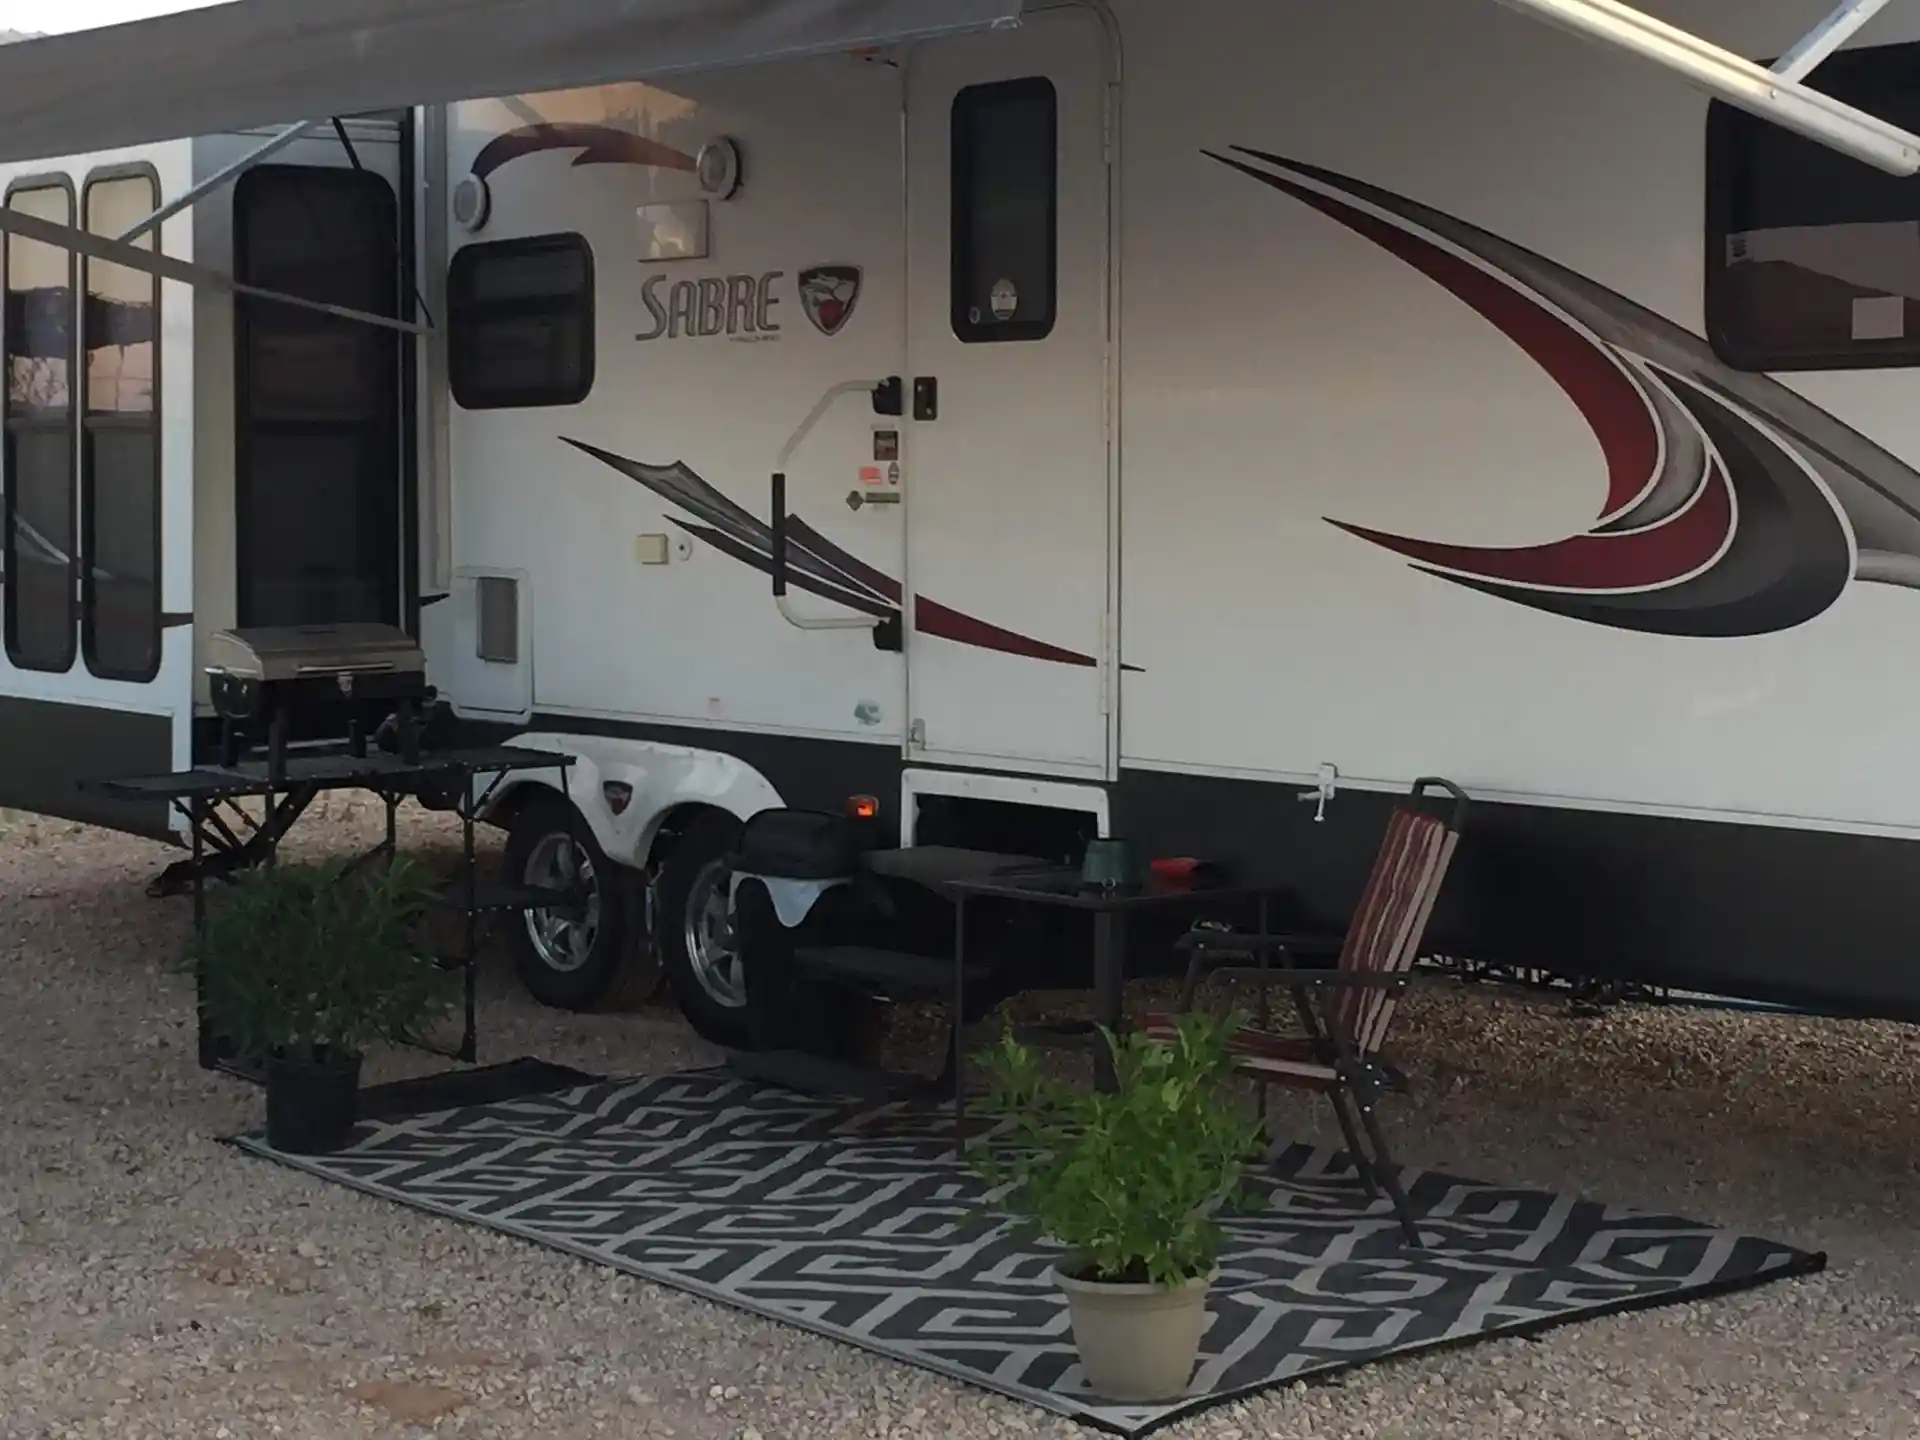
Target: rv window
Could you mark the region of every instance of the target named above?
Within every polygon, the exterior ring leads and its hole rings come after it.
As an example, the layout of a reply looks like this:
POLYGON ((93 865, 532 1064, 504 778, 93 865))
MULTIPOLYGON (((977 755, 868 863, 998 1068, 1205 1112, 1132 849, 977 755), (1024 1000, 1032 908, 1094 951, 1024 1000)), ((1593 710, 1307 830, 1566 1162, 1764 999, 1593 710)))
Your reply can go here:
MULTIPOLYGON (((83 385, 81 490, 82 644, 89 670, 106 677, 145 682, 157 673, 160 656, 160 455, 157 405, 160 284, 156 276, 92 258, 83 261, 86 299, 82 312, 83 385)), ((84 191, 85 228, 93 234, 120 235, 160 206, 160 186, 151 171, 92 178, 84 191)), ((151 249, 155 239, 151 230, 135 243, 151 249)))
MULTIPOLYGON (((1778 371, 1900 366, 1920 363, 1920 178, 1897 178, 1717 101, 1708 121, 1708 224, 1705 297, 1708 335, 1721 357, 1741 369, 1778 371)), ((1904 128, 1920 124, 1920 44, 1843 51, 1823 63, 1818 88, 1904 128)))
POLYGON ((972 87, 957 94, 952 110, 952 328, 963 342, 1033 341, 1050 334, 1055 316, 1057 201, 1057 97, 1052 83, 1042 77, 972 87))
POLYGON ((450 267, 448 287, 449 384, 456 403, 470 410, 576 405, 592 390, 595 371, 594 272, 592 252, 582 236, 569 234, 468 245, 455 254, 450 267))
MULTIPOLYGON (((63 672, 72 666, 76 648, 72 560, 75 510, 72 417, 75 261, 71 251, 10 235, 4 237, 5 302, 4 483, 4 635, 6 652, 16 667, 63 672)), ((23 184, 6 197, 8 208, 66 226, 73 225, 74 195, 63 180, 23 184)))
MULTIPOLYGON (((400 347, 394 331, 241 295, 235 300, 235 615, 242 626, 399 622, 403 613, 400 347)), ((235 276, 247 283, 384 316, 399 313, 399 201, 391 184, 371 169, 269 164, 250 168, 235 184, 233 233, 235 276)))

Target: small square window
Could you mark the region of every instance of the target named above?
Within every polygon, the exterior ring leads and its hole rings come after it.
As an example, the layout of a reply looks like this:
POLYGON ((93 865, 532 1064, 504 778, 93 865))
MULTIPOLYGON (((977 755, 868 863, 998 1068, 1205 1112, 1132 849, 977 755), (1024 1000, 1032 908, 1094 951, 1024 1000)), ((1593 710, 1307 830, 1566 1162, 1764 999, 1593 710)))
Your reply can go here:
POLYGON ((449 270, 448 343, 450 389, 456 402, 468 410, 575 405, 590 394, 595 376, 594 271, 592 252, 582 236, 567 234, 465 246, 454 257, 449 270))
POLYGON ((1051 81, 1038 77, 967 88, 956 95, 952 112, 952 327, 957 338, 968 343, 1040 340, 1051 332, 1055 318, 1057 254, 1057 95, 1051 81))

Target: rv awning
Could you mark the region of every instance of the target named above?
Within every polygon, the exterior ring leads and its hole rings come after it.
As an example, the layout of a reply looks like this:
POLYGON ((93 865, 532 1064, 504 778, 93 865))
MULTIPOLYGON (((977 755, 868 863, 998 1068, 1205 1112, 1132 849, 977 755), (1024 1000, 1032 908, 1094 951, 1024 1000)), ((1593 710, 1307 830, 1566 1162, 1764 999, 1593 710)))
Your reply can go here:
POLYGON ((29 160, 316 118, 598 84, 909 40, 1017 22, 1022 0, 230 0, 224 4, 127 24, 0 46, 0 162, 29 160))

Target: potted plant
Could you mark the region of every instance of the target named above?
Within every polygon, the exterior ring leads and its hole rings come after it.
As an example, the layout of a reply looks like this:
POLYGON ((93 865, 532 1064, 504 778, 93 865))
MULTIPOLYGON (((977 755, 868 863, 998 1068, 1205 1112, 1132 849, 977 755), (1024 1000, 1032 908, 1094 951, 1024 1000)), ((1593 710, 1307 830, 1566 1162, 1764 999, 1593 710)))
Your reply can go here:
POLYGON ((385 864, 357 867, 342 861, 314 864, 275 864, 248 872, 211 908, 201 931, 188 946, 187 963, 198 970, 208 1025, 233 1045, 238 1061, 265 1070, 267 1144, 288 1153, 318 1154, 343 1147, 355 1122, 361 1062, 369 1044, 408 1033, 446 1011, 452 1000, 452 979, 422 947, 418 925, 437 893, 417 865, 396 856, 385 864))
POLYGON ((1165 1401, 1181 1395, 1189 1385, 1205 1323, 1207 1291, 1216 1276, 1222 1208, 1252 1208, 1263 1198, 1245 1187, 1242 1175, 1260 1145, 1261 1129, 1220 1081, 1231 1071, 1227 1040, 1235 1023, 1196 1014, 1181 1017, 1169 1041, 1100 1032, 1113 1057, 1117 1086, 1107 1094, 1064 1085, 1046 1077, 1036 1054, 1009 1033, 983 1058, 989 1081, 986 1108, 1008 1122, 996 1146, 973 1151, 973 1168, 997 1188, 996 1206, 1023 1219, 1067 1251, 1053 1276, 1068 1297, 1073 1333, 1089 1388, 1104 1397, 1129 1404, 1165 1401))

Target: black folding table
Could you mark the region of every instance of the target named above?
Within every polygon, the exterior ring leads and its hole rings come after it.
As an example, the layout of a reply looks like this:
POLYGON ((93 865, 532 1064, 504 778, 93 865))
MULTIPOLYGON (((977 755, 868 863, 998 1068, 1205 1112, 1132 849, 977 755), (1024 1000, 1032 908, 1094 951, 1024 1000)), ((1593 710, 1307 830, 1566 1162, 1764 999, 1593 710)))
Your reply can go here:
MULTIPOLYGON (((506 885, 481 886, 476 875, 474 826, 478 815, 509 774, 542 769, 557 771, 563 790, 573 756, 514 745, 428 751, 412 761, 378 749, 361 755, 328 751, 288 757, 280 774, 271 774, 266 760, 246 760, 231 766, 210 764, 171 774, 98 781, 92 787, 125 799, 165 802, 186 819, 192 858, 171 867, 149 890, 162 895, 191 887, 196 935, 206 920, 205 881, 275 861, 280 842, 321 792, 364 789, 380 798, 385 807, 385 839, 352 863, 359 865, 395 853, 397 808, 403 799, 427 795, 456 812, 462 823, 462 871, 445 898, 465 914, 463 954, 443 961, 464 971, 464 1029, 458 1047, 450 1051, 412 1038, 410 1044, 469 1063, 476 1055, 475 981, 478 916, 493 912, 522 911, 572 903, 573 896, 506 885), (264 816, 256 821, 238 804, 244 798, 264 801, 264 816)), ((258 1079, 219 1055, 219 1037, 210 1033, 197 977, 200 1065, 258 1079)))
MULTIPOLYGON (((953 1069, 956 1145, 964 1144, 964 1079, 961 1016, 964 1012, 967 905, 972 900, 988 899, 1088 913, 1094 918, 1094 1021, 1119 1035, 1126 973, 1125 934, 1127 920, 1140 912, 1204 911, 1256 905, 1258 933, 1267 933, 1269 903, 1277 888, 1267 884, 1168 880, 1153 874, 1142 883, 1112 887, 1088 884, 1074 868, 1009 868, 950 879, 942 887, 955 901, 953 1069)), ((1106 1091, 1116 1084, 1110 1056, 1102 1044, 1094 1044, 1095 1082, 1106 1091)), ((1090 1034, 1098 1036, 1091 1025, 1035 1038, 1082 1041, 1090 1034)))

